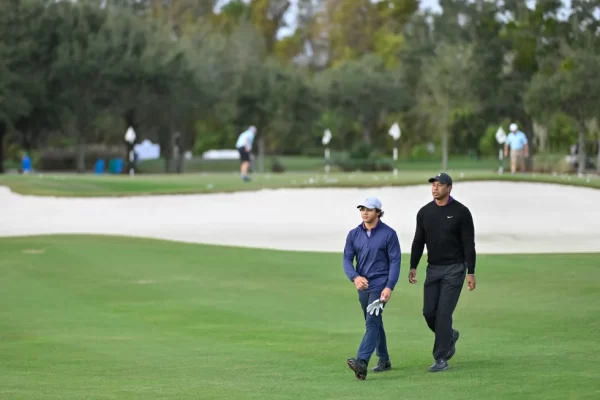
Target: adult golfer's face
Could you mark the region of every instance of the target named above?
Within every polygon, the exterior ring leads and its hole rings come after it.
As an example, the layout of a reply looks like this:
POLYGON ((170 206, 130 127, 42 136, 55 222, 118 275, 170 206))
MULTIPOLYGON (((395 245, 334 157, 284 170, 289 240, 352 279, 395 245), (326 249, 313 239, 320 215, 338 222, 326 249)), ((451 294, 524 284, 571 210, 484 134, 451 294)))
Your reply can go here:
POLYGON ((377 217, 377 211, 374 209, 370 209, 365 207, 361 207, 360 210, 361 218, 362 218, 364 222, 371 223, 375 221, 377 217))
POLYGON ((440 183, 441 182, 434 181, 432 184, 432 194, 435 199, 441 199, 449 195, 450 191, 450 187, 449 185, 440 183))

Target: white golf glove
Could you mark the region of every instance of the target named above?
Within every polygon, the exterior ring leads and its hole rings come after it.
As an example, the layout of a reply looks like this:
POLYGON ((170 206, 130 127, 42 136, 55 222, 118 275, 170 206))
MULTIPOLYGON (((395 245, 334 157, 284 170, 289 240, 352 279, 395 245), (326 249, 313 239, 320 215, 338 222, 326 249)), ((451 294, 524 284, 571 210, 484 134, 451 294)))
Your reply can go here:
POLYGON ((371 315, 375 314, 377 316, 379 315, 380 311, 384 309, 384 305, 385 303, 380 301, 380 299, 377 299, 377 300, 370 304, 369 304, 367 308, 367 312, 371 315))

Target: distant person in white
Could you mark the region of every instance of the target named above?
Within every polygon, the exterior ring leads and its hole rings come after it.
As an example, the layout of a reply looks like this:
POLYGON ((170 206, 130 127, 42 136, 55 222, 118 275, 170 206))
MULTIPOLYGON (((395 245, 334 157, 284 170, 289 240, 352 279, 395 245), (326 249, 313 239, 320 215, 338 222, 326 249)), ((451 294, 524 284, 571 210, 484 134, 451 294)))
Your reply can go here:
POLYGON ((256 132, 256 128, 254 126, 250 126, 247 130, 243 132, 239 135, 236 143, 236 147, 240 155, 240 163, 241 161, 240 170, 241 176, 244 181, 248 182, 251 179, 248 175, 248 171, 252 147, 256 132))
POLYGON ((519 130, 517 124, 513 123, 510 126, 510 132, 507 136, 504 148, 504 156, 507 158, 509 146, 511 151, 511 172, 513 175, 516 171, 517 164, 519 164, 521 172, 525 172, 525 160, 529 155, 528 140, 525 134, 519 130))

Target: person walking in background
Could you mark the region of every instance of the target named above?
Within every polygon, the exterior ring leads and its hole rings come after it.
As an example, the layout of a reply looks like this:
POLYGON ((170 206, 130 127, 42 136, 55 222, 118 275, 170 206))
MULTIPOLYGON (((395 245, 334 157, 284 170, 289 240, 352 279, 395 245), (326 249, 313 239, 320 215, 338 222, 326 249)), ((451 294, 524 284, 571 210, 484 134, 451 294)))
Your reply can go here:
POLYGON ((441 173, 429 179, 432 186, 432 194, 435 199, 421 208, 417 213, 415 234, 412 245, 409 275, 408 279, 411 284, 416 284, 416 271, 424 250, 424 245, 427 245, 428 259, 424 289, 423 315, 428 326, 435 335, 433 351, 434 362, 428 370, 434 372, 447 370, 449 361, 456 353, 456 343, 459 338, 459 331, 453 328, 452 316, 460 296, 466 273, 469 291, 474 290, 476 286, 475 273, 475 265, 476 257, 473 219, 470 211, 467 207, 450 196, 453 181, 447 173, 441 173))
POLYGON ((360 210, 362 223, 348 233, 343 253, 343 269, 348 279, 353 282, 358 292, 358 298, 365 321, 366 330, 359 346, 356 358, 347 359, 347 364, 354 372, 357 379, 366 380, 368 364, 375 349, 379 358, 377 365, 373 368, 373 372, 382 372, 392 369, 388 351, 382 316, 384 307, 388 302, 398 280, 400 272, 401 252, 398 235, 391 227, 381 221, 383 214, 381 201, 375 197, 370 197, 356 207, 360 210), (353 263, 356 257, 357 263, 355 268, 353 263))
POLYGON ((250 127, 239 135, 236 143, 236 147, 240 155, 240 171, 242 179, 247 182, 250 180, 248 173, 252 147, 256 132, 256 128, 254 126, 250 126, 250 127))
POLYGON ((517 124, 513 123, 510 126, 510 132, 507 136, 504 148, 504 156, 507 157, 509 148, 510 146, 511 168, 511 173, 514 174, 517 168, 517 164, 519 165, 521 172, 525 172, 525 160, 529 155, 528 140, 525 134, 519 130, 517 124))

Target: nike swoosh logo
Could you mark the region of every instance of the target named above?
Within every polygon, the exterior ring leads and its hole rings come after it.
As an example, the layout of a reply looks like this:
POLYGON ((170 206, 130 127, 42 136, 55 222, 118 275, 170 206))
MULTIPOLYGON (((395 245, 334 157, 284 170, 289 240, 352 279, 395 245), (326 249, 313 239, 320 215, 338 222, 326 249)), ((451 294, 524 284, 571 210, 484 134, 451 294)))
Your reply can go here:
POLYGON ((447 216, 447 218, 453 218, 453 216, 447 216))

